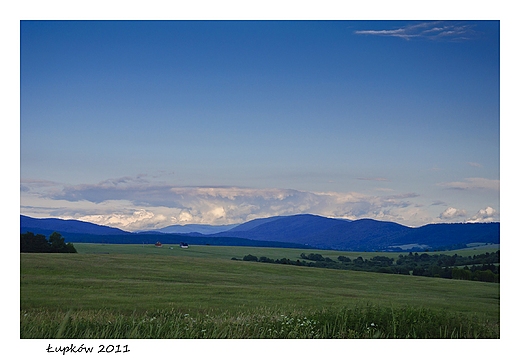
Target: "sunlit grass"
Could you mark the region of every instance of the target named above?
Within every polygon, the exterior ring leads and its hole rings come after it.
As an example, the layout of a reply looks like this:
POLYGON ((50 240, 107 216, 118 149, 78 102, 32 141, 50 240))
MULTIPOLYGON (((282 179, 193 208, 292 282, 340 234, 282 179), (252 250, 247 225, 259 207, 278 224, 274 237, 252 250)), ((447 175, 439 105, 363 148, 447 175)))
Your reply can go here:
POLYGON ((299 338, 434 337, 498 337, 500 284, 387 274, 345 271, 237 261, 216 256, 198 257, 141 254, 20 254, 21 337, 26 338, 231 338, 299 338))

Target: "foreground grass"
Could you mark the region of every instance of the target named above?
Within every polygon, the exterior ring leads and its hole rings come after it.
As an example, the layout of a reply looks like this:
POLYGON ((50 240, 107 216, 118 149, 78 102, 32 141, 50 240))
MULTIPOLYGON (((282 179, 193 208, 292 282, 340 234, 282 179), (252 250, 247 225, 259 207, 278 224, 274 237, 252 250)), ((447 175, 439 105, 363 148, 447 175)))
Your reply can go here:
POLYGON ((336 310, 295 311, 287 312, 264 307, 248 311, 234 313, 205 311, 193 315, 173 310, 162 310, 129 315, 117 314, 109 310, 69 312, 29 311, 21 311, 21 338, 116 339, 190 339, 207 338, 230 339, 301 339, 340 338, 344 339, 387 338, 440 338, 444 339, 463 338, 499 338, 499 326, 477 318, 456 314, 409 307, 398 309, 368 305, 336 310))
MULTIPOLYGON (((20 291, 20 321, 22 338, 234 338, 341 338, 392 337, 449 338, 499 337, 499 284, 373 273, 321 269, 237 261, 210 256, 207 248, 200 248, 206 255, 199 257, 146 254, 21 254, 20 291)), ((168 249, 160 253, 175 252, 168 249)), ((232 249, 217 249, 224 252, 232 249)))

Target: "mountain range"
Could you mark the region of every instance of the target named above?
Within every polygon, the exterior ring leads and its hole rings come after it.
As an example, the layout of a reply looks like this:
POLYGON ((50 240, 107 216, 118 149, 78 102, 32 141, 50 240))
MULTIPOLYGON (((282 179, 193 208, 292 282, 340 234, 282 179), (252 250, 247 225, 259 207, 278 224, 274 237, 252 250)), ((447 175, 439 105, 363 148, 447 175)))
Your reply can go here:
POLYGON ((213 234, 227 231, 237 226, 239 224, 225 225, 211 225, 189 224, 184 225, 173 225, 169 226, 159 229, 143 231, 139 231, 138 233, 167 233, 186 234, 197 233, 205 235, 206 234, 213 234))
POLYGON ((500 223, 476 223, 430 224, 415 228, 405 226, 392 222, 379 221, 370 219, 350 220, 329 218, 308 214, 288 216, 279 216, 252 220, 239 225, 221 226, 198 225, 172 226, 157 230, 134 233, 114 228, 75 220, 47 219, 37 219, 21 215, 20 220, 21 233, 30 232, 47 235, 57 230, 68 242, 119 243, 174 243, 187 242, 193 244, 265 246, 279 247, 328 249, 350 251, 399 251, 436 250, 462 248, 474 243, 482 243, 499 244, 500 236, 500 223))

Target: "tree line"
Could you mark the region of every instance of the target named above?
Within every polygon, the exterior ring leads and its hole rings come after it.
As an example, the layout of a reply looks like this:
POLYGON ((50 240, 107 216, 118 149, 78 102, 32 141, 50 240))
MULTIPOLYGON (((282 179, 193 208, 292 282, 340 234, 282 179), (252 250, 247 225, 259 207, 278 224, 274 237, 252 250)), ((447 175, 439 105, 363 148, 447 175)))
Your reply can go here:
POLYGON ((20 251, 26 253, 77 253, 77 252, 72 243, 65 243, 65 238, 63 238, 61 234, 57 232, 52 233, 47 240, 46 235, 40 234, 35 234, 31 232, 27 232, 24 234, 20 234, 20 251))
POLYGON ((424 253, 420 254, 411 252, 407 255, 402 254, 396 259, 379 255, 367 260, 360 256, 354 259, 341 255, 336 260, 314 253, 300 255, 301 260, 293 260, 285 258, 275 260, 264 256, 259 257, 249 254, 243 257, 242 261, 249 261, 323 268, 362 271, 419 276, 436 277, 450 279, 469 280, 499 283, 499 267, 500 259, 498 250, 496 252, 470 256, 435 254, 424 253))

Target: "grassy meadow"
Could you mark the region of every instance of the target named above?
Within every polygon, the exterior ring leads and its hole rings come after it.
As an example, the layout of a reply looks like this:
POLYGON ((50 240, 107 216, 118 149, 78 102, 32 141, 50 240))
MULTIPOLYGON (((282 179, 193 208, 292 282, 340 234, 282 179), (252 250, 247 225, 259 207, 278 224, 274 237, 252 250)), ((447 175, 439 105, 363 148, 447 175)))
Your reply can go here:
POLYGON ((360 338, 499 338, 499 284, 399 275, 312 268, 230 260, 249 254, 268 257, 298 259, 301 252, 313 252, 332 257, 340 255, 369 258, 378 253, 360 253, 272 248, 193 246, 186 250, 171 244, 156 249, 153 245, 121 245, 75 244, 78 254, 44 254, 22 253, 20 257, 20 338, 360 338))

